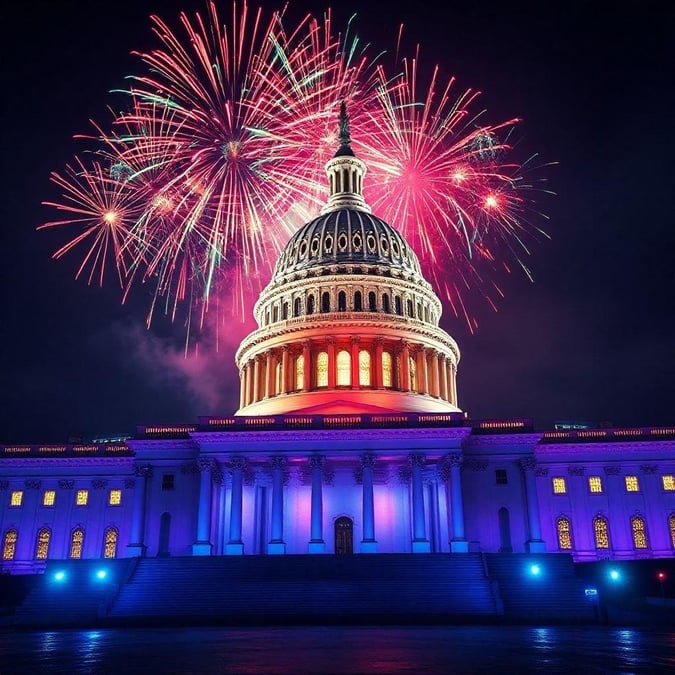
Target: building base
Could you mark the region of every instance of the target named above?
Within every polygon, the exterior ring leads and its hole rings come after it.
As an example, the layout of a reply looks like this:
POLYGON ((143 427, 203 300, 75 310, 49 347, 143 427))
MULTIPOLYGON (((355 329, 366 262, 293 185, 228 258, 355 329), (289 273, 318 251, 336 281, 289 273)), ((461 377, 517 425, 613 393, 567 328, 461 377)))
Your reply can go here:
POLYGON ((546 553, 546 546, 544 541, 540 540, 532 540, 527 542, 526 543, 526 550, 530 553, 546 553))
POLYGON ((310 541, 308 545, 308 553, 313 554, 320 554, 325 553, 325 542, 322 540, 316 540, 314 541, 310 541))
POLYGON ((413 540, 412 545, 412 553, 430 553, 431 551, 430 546, 430 542, 427 540, 413 540))
POLYGON ((228 543, 225 547, 225 555, 243 555, 244 547, 243 543, 228 543))
POLYGON ((377 541, 373 540, 363 540, 360 544, 360 549, 361 553, 377 553, 377 541))
POLYGON ((129 544, 126 548, 127 557, 144 557, 146 552, 146 546, 142 544, 129 544))
POLYGON ((281 555, 285 554, 286 550, 284 542, 269 542, 267 545, 267 553, 271 555, 281 555))
POLYGON ((192 556, 210 556, 212 553, 212 544, 209 542, 197 542, 192 545, 192 556))
POLYGON ((469 548, 469 542, 466 540, 452 540, 450 543, 450 551, 454 553, 464 553, 468 552, 469 548))

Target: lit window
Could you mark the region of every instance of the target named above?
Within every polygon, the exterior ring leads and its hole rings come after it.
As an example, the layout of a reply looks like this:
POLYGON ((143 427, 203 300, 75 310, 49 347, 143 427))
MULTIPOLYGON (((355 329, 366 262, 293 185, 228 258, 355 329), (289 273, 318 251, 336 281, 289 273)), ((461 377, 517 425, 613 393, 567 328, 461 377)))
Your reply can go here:
POLYGON ((111 489, 109 495, 109 505, 121 505, 121 489, 111 489))
POLYGON ((45 527, 40 529, 37 534, 36 545, 36 551, 35 555, 36 559, 43 560, 47 559, 51 534, 50 529, 45 527))
POLYGON ((297 357, 296 361, 295 376, 295 390, 302 390, 304 381, 304 357, 302 354, 297 357))
POLYGON ((609 549, 609 541, 608 524, 606 518, 600 516, 596 516, 593 521, 595 544, 595 549, 609 549))
POLYGON ((18 507, 22 505, 23 491, 19 490, 16 490, 11 493, 10 505, 14 507, 18 507))
POLYGON ((675 512, 669 516, 668 521, 672 547, 675 549, 675 512))
POLYGON ((114 527, 110 527, 105 530, 104 545, 104 558, 115 558, 116 556, 118 536, 118 529, 114 527))
POLYGON ((409 383, 410 391, 415 392, 417 391, 417 369, 415 360, 413 357, 409 357, 409 373, 410 381, 409 383))
POLYGON ((382 383, 383 387, 388 388, 392 388, 392 357, 390 352, 386 351, 382 353, 382 383))
POLYGON ((635 516, 631 518, 631 528, 633 539, 633 544, 636 549, 648 549, 647 541, 645 520, 640 516, 635 516))
POLYGON ((590 476, 588 480, 589 487, 590 493, 602 493, 603 491, 602 480, 600 476, 590 476))
POLYGON ((45 490, 43 497, 43 506, 53 506, 55 502, 55 490, 45 490))
POLYGON ((566 487, 566 479, 563 477, 555 477, 552 479, 553 491, 554 494, 566 494, 567 490, 566 487))
POLYGON ((566 517, 561 517, 557 519, 556 524, 559 548, 562 550, 570 550, 574 547, 572 546, 571 525, 570 520, 566 517))
POLYGON ((17 530, 13 529, 10 529, 5 532, 3 543, 3 560, 13 560, 15 556, 17 540, 18 536, 17 530))
POLYGON ((637 475, 626 475, 625 480, 626 490, 629 492, 639 492, 639 483, 637 475))
POLYGON ((317 354, 316 361, 316 387, 324 387, 328 386, 328 353, 323 351, 317 354))
POLYGON ((351 356, 349 352, 345 350, 340 350, 337 355, 337 386, 347 386, 351 385, 351 356))
POLYGON ((495 481, 497 485, 505 485, 508 483, 507 476, 507 471, 504 469, 495 469, 495 481))
POLYGON ((371 382, 371 358, 370 353, 366 350, 360 350, 359 355, 359 386, 370 386, 371 382))
POLYGON ((75 559, 79 559, 82 557, 82 553, 84 536, 84 532, 82 528, 76 528, 72 533, 71 538, 70 549, 70 553, 69 557, 75 559))
POLYGON ((88 490, 84 489, 79 489, 76 493, 76 506, 86 506, 88 502, 88 490))
POLYGON ((668 474, 662 476, 663 489, 667 491, 675 491, 675 478, 672 474, 668 474))

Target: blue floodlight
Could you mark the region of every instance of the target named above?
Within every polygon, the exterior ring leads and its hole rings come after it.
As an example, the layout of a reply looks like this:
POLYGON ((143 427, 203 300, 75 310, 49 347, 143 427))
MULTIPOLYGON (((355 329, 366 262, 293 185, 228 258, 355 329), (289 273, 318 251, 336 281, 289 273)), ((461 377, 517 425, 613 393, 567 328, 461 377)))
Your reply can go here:
POLYGON ((60 570, 55 573, 53 577, 55 581, 60 582, 61 582, 65 581, 66 577, 66 575, 64 571, 60 570))
POLYGON ((616 582, 620 580, 621 576, 619 571, 615 569, 611 569, 609 573, 609 577, 612 581, 616 582))
POLYGON ((536 564, 532 564, 529 569, 531 575, 534 576, 539 576, 541 573, 541 569, 540 565, 536 564))
POLYGON ((107 574, 107 570, 103 569, 101 569, 96 572, 96 578, 99 580, 103 580, 106 578, 107 574))

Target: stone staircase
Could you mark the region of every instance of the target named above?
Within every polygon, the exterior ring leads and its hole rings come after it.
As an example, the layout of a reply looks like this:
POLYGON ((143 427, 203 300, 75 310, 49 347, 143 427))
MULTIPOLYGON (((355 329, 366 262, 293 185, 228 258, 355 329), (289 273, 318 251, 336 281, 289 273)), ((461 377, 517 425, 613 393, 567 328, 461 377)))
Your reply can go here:
POLYGON ((160 558, 140 560, 128 584, 124 585, 111 607, 108 620, 127 624, 135 620, 152 621, 175 620, 186 623, 223 623, 354 622, 377 621, 412 623, 417 621, 460 620, 495 617, 497 608, 480 554, 448 555, 377 554, 344 556, 319 555, 160 558))

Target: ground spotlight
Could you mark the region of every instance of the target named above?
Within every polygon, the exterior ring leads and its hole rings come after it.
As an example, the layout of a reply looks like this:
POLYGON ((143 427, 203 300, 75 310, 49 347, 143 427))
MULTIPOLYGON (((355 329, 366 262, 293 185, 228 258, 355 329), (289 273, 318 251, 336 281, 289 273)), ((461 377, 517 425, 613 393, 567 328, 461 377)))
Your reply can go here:
POLYGON ((542 570, 541 569, 540 565, 535 563, 530 566, 529 570, 531 575, 534 576, 538 576, 540 575, 542 570))
POLYGON ((619 581, 621 579, 621 575, 619 571, 616 569, 611 569, 609 572, 609 579, 615 582, 619 581))
POLYGON ((103 569, 99 569, 96 573, 95 575, 96 579, 100 581, 105 579, 107 576, 107 570, 103 569))
POLYGON ((57 582, 64 582, 66 578, 66 575, 64 571, 61 570, 56 572, 53 576, 54 580, 57 582))

